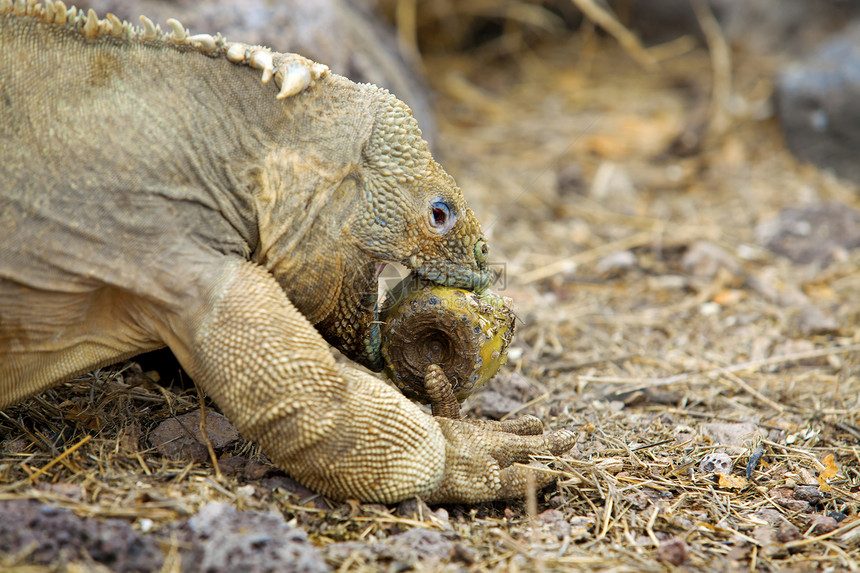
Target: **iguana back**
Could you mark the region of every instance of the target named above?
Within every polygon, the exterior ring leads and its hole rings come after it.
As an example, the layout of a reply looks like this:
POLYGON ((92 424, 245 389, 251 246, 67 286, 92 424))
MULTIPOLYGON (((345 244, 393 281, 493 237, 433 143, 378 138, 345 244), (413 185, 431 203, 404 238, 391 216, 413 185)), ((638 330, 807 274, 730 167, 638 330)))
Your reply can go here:
MULTIPOLYGON (((370 126, 355 92, 329 89, 326 102, 276 100, 277 85, 260 86, 260 71, 228 62, 222 53, 210 56, 192 47, 139 38, 133 41, 105 35, 89 39, 71 27, 48 34, 38 22, 6 15, 0 33, 0 120, 2 203, 0 214, 0 242, 17 256, 0 258, 0 277, 36 287, 66 290, 91 278, 155 298, 166 297, 157 274, 173 244, 191 238, 207 248, 248 257, 258 238, 255 207, 244 188, 248 166, 276 144, 300 148, 308 158, 329 139, 338 142, 325 148, 327 169, 334 171, 356 163, 370 126), (350 131, 313 120, 313 113, 330 106, 351 110, 350 131)), ((308 196, 293 196, 295 219, 304 219, 308 196)))

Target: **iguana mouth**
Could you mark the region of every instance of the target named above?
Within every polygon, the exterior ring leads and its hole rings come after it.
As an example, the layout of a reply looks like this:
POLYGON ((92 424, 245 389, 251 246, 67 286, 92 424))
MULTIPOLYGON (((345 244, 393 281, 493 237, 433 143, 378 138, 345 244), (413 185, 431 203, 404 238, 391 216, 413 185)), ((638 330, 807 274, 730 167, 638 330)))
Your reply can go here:
POLYGON ((484 292, 490 286, 493 277, 491 270, 469 268, 463 265, 449 262, 440 264, 416 264, 420 261, 414 255, 406 264, 415 274, 432 283, 448 287, 459 288, 480 293, 484 292))

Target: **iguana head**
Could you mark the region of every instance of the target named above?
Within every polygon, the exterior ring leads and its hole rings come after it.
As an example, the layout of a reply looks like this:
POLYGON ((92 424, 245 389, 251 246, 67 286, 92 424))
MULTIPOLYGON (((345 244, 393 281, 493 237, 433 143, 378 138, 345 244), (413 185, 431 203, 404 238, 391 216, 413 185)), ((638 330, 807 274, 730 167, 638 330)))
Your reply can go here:
MULTIPOLYGON (((282 127, 289 133, 266 156, 262 166, 252 165, 248 170, 257 207, 259 238, 253 257, 276 277, 293 303, 333 345, 350 357, 375 370, 383 368, 377 299, 378 275, 384 262, 400 262, 416 274, 434 283, 483 293, 491 283, 487 247, 479 225, 454 181, 432 157, 409 108, 388 92, 369 85, 358 86, 334 74, 325 78, 303 98, 285 101, 282 127)), ((278 128, 273 118, 266 127, 278 128)))
POLYGON ((490 285, 491 275, 487 262, 488 248, 479 225, 472 211, 467 207, 462 193, 454 181, 432 157, 419 128, 408 107, 386 91, 380 90, 374 125, 369 139, 363 150, 361 163, 357 174, 364 197, 354 232, 363 250, 380 259, 400 262, 412 271, 433 283, 482 292, 490 285))

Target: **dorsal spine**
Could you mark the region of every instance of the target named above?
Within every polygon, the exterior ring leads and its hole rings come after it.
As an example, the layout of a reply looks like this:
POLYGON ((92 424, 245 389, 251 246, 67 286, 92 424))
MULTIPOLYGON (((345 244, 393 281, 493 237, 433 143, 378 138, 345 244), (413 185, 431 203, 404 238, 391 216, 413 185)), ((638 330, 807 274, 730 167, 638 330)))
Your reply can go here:
POLYGON ((142 41, 160 43, 171 46, 184 46, 213 57, 223 57, 233 64, 249 66, 262 72, 262 83, 267 84, 274 78, 279 88, 277 98, 282 99, 299 94, 329 73, 328 67, 312 61, 297 54, 274 52, 268 47, 237 42, 229 42, 220 35, 200 34, 192 35, 178 20, 171 18, 166 21, 171 31, 165 32, 145 16, 141 16, 142 27, 137 27, 109 13, 101 20, 92 8, 86 12, 73 6, 68 7, 61 1, 46 0, 44 5, 36 0, 0 0, 0 16, 29 17, 47 25, 78 31, 84 38, 91 39, 108 36, 128 42, 142 41))

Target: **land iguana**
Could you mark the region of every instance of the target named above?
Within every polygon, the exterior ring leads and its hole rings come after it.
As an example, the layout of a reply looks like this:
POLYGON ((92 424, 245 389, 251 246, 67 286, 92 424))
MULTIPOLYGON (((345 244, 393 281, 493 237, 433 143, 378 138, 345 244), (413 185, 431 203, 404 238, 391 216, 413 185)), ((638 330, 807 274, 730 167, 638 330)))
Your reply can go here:
MULTIPOLYGON (((430 502, 475 502, 523 495, 528 469, 513 463, 528 461, 533 454, 560 453, 572 447, 574 435, 565 429, 545 433, 534 422, 479 424, 429 415, 378 378, 335 361, 326 341, 374 371, 382 368, 376 292, 378 271, 385 262, 398 261, 429 282, 480 291, 488 286, 487 246, 477 222, 452 178, 434 161, 408 108, 386 90, 354 83, 305 58, 204 34, 192 35, 174 19, 167 34, 145 17, 140 29, 109 15, 104 19, 54 2, 0 1, 0 409, 87 371, 166 345, 245 436, 258 442, 274 462, 304 484, 332 498, 392 502, 418 495, 430 502)), ((539 486, 550 479, 538 471, 539 486)))

